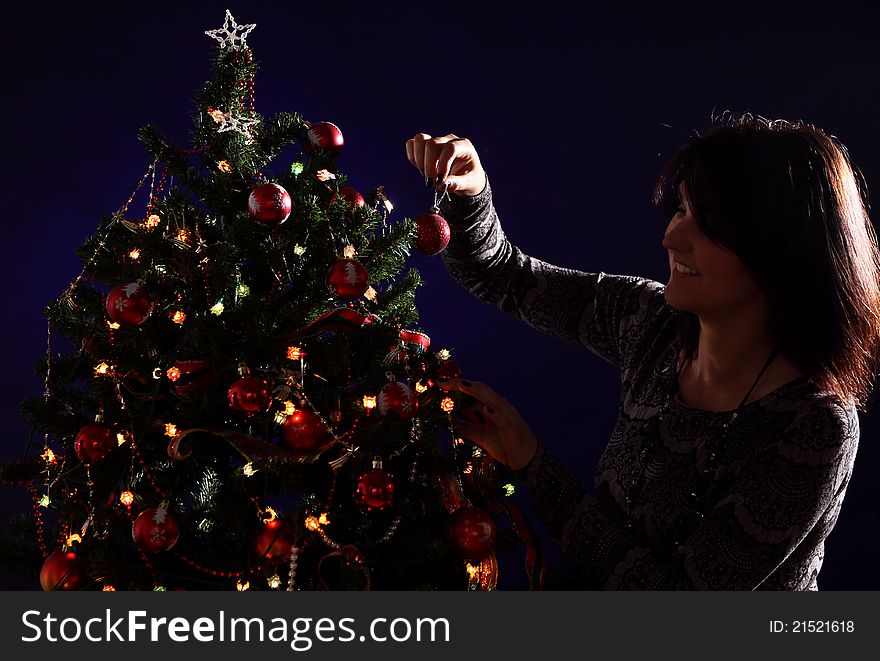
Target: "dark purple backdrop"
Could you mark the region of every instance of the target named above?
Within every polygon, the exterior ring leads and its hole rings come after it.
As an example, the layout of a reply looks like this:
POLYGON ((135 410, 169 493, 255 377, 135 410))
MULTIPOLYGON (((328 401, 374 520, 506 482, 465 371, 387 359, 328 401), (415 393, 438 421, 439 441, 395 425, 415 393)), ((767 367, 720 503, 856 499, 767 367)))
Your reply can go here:
MULTIPOLYGON (((118 209, 149 162, 135 131, 152 122, 178 143, 187 137, 192 94, 208 76, 213 42, 202 31, 220 26, 227 5, 239 22, 259 25, 248 40, 262 66, 256 78, 256 108, 265 115, 295 109, 310 119, 334 121, 343 129, 347 146, 339 162, 356 187, 386 186, 400 217, 425 211, 433 198, 405 158, 404 141, 418 131, 471 137, 493 182, 496 204, 508 235, 526 252, 567 267, 668 279, 667 261, 660 242, 665 226, 649 205, 649 190, 663 160, 715 111, 748 110, 768 117, 809 120, 841 138, 865 173, 874 200, 880 185, 878 113, 880 57, 876 10, 845 11, 840 3, 774 11, 763 3, 734 17, 732 6, 661 9, 586 10, 545 1, 518 10, 514 1, 478 8, 476 3, 367 3, 227 2, 171 3, 163 1, 125 5, 29 5, 4 12, 3 177, 8 208, 4 214, 2 268, 4 376, 2 459, 19 458, 29 433, 17 414, 21 399, 42 392, 32 365, 45 350, 45 324, 41 311, 81 270, 72 250, 93 232, 100 215, 118 209)), ((439 258, 413 257, 427 282, 418 299, 423 324, 437 347, 450 346, 468 378, 487 381, 518 406, 537 434, 588 483, 615 421, 619 381, 618 371, 588 352, 562 344, 475 301, 446 275, 439 258)), ((880 573, 875 562, 878 514, 873 475, 879 465, 877 405, 862 420, 861 448, 840 520, 829 540, 819 586, 824 589, 879 589, 880 573)), ((21 489, 3 488, 2 517, 29 503, 21 489)), ((32 587, 33 583, 4 577, 2 585, 32 587)), ((277 172, 292 160, 292 154, 278 161, 277 172)))

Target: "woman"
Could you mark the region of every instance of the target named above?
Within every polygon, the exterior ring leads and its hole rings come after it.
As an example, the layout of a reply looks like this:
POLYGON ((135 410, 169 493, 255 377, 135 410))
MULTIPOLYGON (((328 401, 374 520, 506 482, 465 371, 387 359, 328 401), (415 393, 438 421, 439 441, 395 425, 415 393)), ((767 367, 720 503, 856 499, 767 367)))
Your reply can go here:
POLYGON ((588 494, 535 436, 518 412, 487 385, 452 379, 450 385, 480 401, 479 415, 456 421, 457 433, 476 442, 531 486, 541 518, 589 587, 609 589, 817 590, 826 537, 834 528, 852 471, 859 438, 858 410, 865 410, 880 360, 880 251, 867 212, 867 191, 844 146, 810 124, 727 115, 683 146, 662 170, 654 189, 654 203, 671 216, 662 244, 668 252, 671 275, 666 285, 643 278, 576 271, 555 266, 527 256, 505 238, 493 205, 490 185, 472 143, 453 135, 436 138, 420 133, 406 143, 408 157, 430 184, 453 193, 440 206, 453 231, 444 259, 451 276, 479 298, 553 336, 585 346, 622 370, 619 419, 595 473, 596 496, 588 494))

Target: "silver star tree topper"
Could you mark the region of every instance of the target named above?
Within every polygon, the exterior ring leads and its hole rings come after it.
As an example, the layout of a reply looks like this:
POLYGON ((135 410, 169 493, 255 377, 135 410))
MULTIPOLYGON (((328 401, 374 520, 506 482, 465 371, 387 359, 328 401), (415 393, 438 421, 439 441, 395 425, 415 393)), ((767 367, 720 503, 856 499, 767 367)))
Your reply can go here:
POLYGON ((243 49, 247 48, 246 39, 248 35, 256 26, 256 24, 238 25, 230 12, 227 8, 223 27, 215 30, 206 31, 205 34, 217 40, 222 50, 243 49))

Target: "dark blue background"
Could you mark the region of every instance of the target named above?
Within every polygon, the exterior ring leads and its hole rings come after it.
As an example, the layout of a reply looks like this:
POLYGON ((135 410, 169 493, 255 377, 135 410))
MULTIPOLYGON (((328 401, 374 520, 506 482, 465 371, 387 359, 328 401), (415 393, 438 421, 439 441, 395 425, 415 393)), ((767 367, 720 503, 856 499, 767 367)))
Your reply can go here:
MULTIPOLYGON (((4 367, 2 459, 19 458, 29 433, 17 414, 20 400, 43 390, 32 366, 45 349, 45 323, 40 311, 81 271, 72 250, 94 231, 99 216, 119 208, 150 160, 135 136, 138 128, 152 122, 179 144, 190 129, 191 95, 208 76, 213 43, 202 31, 220 26, 227 5, 239 22, 259 25, 248 40, 262 66, 256 77, 256 109, 265 115, 296 109, 309 119, 334 121, 344 131, 346 147, 339 164, 358 188, 385 184, 400 218, 426 211, 433 198, 405 157, 404 140, 421 131, 436 135, 452 132, 472 139, 492 180, 496 205, 509 237, 527 253, 567 267, 668 279, 666 254, 660 244, 665 225, 649 204, 649 192, 662 162, 714 112, 748 110, 766 117, 809 120, 842 139, 864 172, 875 200, 880 181, 878 113, 880 57, 876 10, 849 10, 840 2, 776 10, 764 4, 685 7, 680 2, 657 8, 582 9, 580 3, 479 3, 159 2, 106 5, 29 3, 4 12, 3 177, 6 206, 3 221, 2 291, 4 367)), ((486 381, 516 404, 535 432, 588 483, 615 421, 619 381, 618 371, 593 355, 544 336, 473 299, 447 276, 439 259, 413 256, 427 283, 418 299, 423 324, 437 347, 450 346, 468 378, 486 381)), ((880 575, 876 562, 878 508, 872 476, 879 466, 877 405, 862 420, 861 448, 840 520, 828 542, 821 589, 879 589, 880 575)), ((3 488, 3 518, 29 502, 21 489, 3 488)), ((9 578, 4 585, 33 585, 9 578)))

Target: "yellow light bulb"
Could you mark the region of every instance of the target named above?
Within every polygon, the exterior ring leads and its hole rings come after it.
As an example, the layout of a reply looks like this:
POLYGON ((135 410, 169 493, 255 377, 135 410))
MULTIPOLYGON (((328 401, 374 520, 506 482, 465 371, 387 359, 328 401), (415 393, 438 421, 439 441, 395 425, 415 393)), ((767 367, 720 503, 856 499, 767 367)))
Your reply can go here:
POLYGON ((295 413, 297 409, 292 401, 284 401, 285 408, 284 413, 286 416, 291 416, 295 413))
POLYGON ((267 507, 264 511, 262 516, 262 520, 267 523, 268 523, 277 519, 277 514, 273 508, 267 507))
POLYGON ((154 229, 160 224, 161 220, 160 216, 156 214, 152 214, 146 220, 145 224, 148 229, 154 229))
POLYGON ((363 405, 365 409, 370 410, 375 409, 377 405, 377 396, 363 396, 363 405))
POLYGON ((220 301, 210 308, 210 312, 215 315, 219 316, 223 313, 224 309, 224 305, 222 301, 220 301))
POLYGON ((422 381, 418 381, 415 385, 415 391, 420 394, 425 392, 428 388, 422 381))
POLYGON ((119 323, 113 322, 109 322, 108 320, 108 328, 111 330, 117 330, 121 327, 119 323))
POLYGON ((238 591, 245 591, 249 590, 250 586, 248 581, 243 581, 239 580, 236 585, 237 592, 238 591))
POLYGON ((356 253, 355 248, 351 245, 347 245, 343 250, 343 256, 347 259, 354 259, 356 253))
POLYGON ((134 494, 130 491, 126 490, 121 493, 119 498, 121 503, 127 507, 131 506, 134 501, 134 494))
POLYGON ((126 440, 127 440, 125 435, 124 434, 120 432, 121 433, 117 433, 117 440, 118 446, 121 446, 125 444, 126 440))
POLYGON ((78 533, 74 533, 69 535, 67 539, 66 544, 68 547, 73 545, 75 543, 82 543, 82 538, 78 533))
POLYGON ((280 577, 276 574, 268 579, 268 584, 271 589, 277 589, 280 587, 281 583, 280 577))
POLYGON ((140 258, 140 254, 141 254, 139 249, 135 248, 136 249, 131 250, 129 254, 129 257, 133 260, 137 260, 140 258))
POLYGON ((242 470, 244 475, 249 477, 254 475, 255 471, 252 462, 248 462, 248 463, 244 465, 242 470))
POLYGON ((175 436, 177 434, 177 430, 176 425, 170 423, 166 423, 165 428, 165 435, 171 437, 175 436))
POLYGON ((42 507, 47 507, 50 505, 51 501, 48 494, 44 494, 40 499, 37 504, 42 507))
POLYGON ((111 367, 106 363, 102 362, 95 367, 95 374, 103 376, 109 374, 111 367))
POLYGON ((176 367, 172 367, 167 370, 166 374, 169 380, 175 382, 180 379, 181 374, 179 369, 176 367))
POLYGON ((179 310, 172 315, 172 321, 177 324, 183 324, 186 319, 186 315, 183 311, 179 310))
POLYGON ((41 456, 47 464, 53 464, 57 463, 57 459, 55 453, 49 448, 47 448, 41 456))
POLYGON ((115 588, 111 585, 107 585, 103 586, 103 591, 108 592, 112 592, 116 591, 115 588))
POLYGON ((454 410, 455 406, 454 400, 450 397, 445 397, 441 402, 441 407, 446 413, 450 412, 454 410))
POLYGON ((299 347, 294 346, 289 346, 287 356, 291 360, 299 360, 306 355, 304 351, 299 347))
POLYGON ((229 162, 225 160, 221 160, 223 161, 218 162, 218 169, 222 172, 227 174, 232 172, 233 169, 229 162))
POLYGON ((320 524, 318 518, 313 516, 309 516, 305 518, 304 524, 307 530, 312 531, 316 531, 320 529, 320 524))

